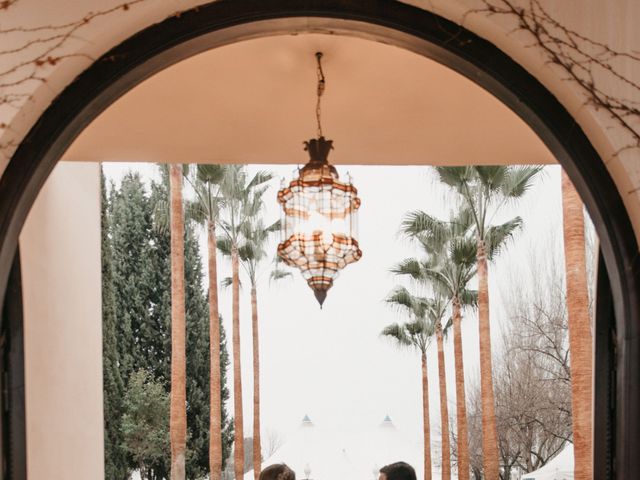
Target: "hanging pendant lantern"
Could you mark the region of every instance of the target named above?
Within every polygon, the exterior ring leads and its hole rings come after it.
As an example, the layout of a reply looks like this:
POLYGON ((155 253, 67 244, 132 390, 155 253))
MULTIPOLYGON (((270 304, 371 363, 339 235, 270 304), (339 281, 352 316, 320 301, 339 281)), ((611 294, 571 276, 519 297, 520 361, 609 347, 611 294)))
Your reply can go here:
POLYGON ((328 154, 333 147, 331 140, 326 140, 322 134, 320 119, 320 98, 324 90, 325 81, 321 65, 322 53, 317 53, 318 71, 318 89, 316 114, 318 127, 318 136, 304 143, 305 149, 310 155, 309 162, 300 170, 298 176, 278 192, 278 201, 283 207, 283 238, 278 247, 278 254, 287 265, 298 268, 314 293, 321 307, 340 270, 361 258, 362 254, 357 239, 357 213, 361 202, 357 195, 357 190, 352 184, 350 178, 348 183, 340 182, 336 168, 328 163, 328 154))

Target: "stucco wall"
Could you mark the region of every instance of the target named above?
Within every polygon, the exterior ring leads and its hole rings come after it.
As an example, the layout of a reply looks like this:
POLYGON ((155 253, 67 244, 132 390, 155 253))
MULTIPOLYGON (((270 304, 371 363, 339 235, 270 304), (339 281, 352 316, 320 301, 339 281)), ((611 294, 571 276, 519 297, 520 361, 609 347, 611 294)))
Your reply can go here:
POLYGON ((27 471, 30 479, 64 480, 77 479, 103 480, 103 424, 101 314, 100 198, 99 181, 99 164, 60 162, 48 180, 29 215, 20 239, 24 303, 25 373, 27 455, 27 471))

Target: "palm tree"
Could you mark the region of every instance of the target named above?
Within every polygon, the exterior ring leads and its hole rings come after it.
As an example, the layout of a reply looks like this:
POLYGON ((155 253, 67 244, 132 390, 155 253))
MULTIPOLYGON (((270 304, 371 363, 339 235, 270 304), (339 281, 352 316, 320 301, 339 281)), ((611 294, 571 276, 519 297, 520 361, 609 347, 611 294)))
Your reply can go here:
POLYGON ((439 384, 440 406, 441 428, 441 448, 442 480, 451 480, 451 465, 450 461, 451 451, 450 447, 449 426, 448 400, 446 385, 446 369, 444 357, 444 342, 443 337, 451 324, 452 323, 448 323, 443 331, 441 319, 436 324, 437 355, 438 361, 439 384))
POLYGON ((417 349, 421 355, 423 415, 424 480, 431 480, 432 474, 430 431, 430 422, 427 365, 426 352, 435 331, 435 326, 429 313, 432 309, 431 300, 414 296, 403 287, 396 287, 387 298, 386 301, 408 313, 412 320, 402 324, 394 323, 384 328, 381 334, 394 340, 399 346, 417 349))
POLYGON ((280 231, 280 220, 269 226, 265 226, 259 217, 252 224, 246 235, 246 242, 240 252, 241 258, 251 284, 252 325, 253 341, 253 370, 254 382, 253 443, 253 453, 254 479, 258 480, 261 472, 261 438, 260 415, 260 384, 259 333, 257 295, 257 281, 259 266, 267 256, 266 245, 270 234, 280 231))
MULTIPOLYGON (((241 263, 250 281, 251 289, 252 329, 253 363, 253 458, 254 479, 258 480, 261 470, 262 458, 260 416, 260 366, 259 343, 258 307, 257 296, 257 283, 261 264, 267 257, 266 245, 271 234, 280 231, 280 220, 266 227, 261 217, 264 204, 261 199, 258 199, 253 216, 247 219, 243 227, 243 240, 238 250, 241 263)), ((228 249, 228 242, 222 242, 220 248, 227 256, 231 253, 228 249)), ((248 200, 252 201, 249 196, 248 200)))
POLYGON ((590 322, 586 265, 583 205, 578 193, 563 169, 562 178, 563 222, 569 338, 570 361, 572 396, 572 416, 575 459, 575 480, 592 479, 592 450, 592 334, 590 322))
POLYGON ((532 179, 540 172, 541 166, 467 166, 465 167, 435 167, 440 180, 456 191, 471 214, 474 221, 476 233, 476 252, 478 275, 479 338, 481 385, 483 469, 486 480, 498 480, 500 467, 495 412, 495 405, 492 372, 488 278, 488 260, 493 260, 507 240, 523 225, 520 217, 516 217, 500 225, 491 225, 493 217, 507 201, 521 198, 532 184, 532 179))
POLYGON ((169 166, 170 174, 170 226, 171 248, 171 343, 172 347, 171 368, 170 438, 171 442, 171 480, 185 480, 186 430, 186 362, 185 339, 186 335, 185 318, 184 256, 184 227, 182 193, 182 166, 178 164, 173 164, 169 166))
POLYGON ((244 451, 242 397, 240 331, 239 296, 239 265, 240 257, 239 250, 247 238, 247 233, 251 231, 251 223, 262 207, 262 198, 269 186, 265 184, 273 177, 270 173, 260 171, 250 178, 242 165, 228 165, 220 185, 220 191, 224 199, 220 216, 218 220, 222 235, 217 240, 218 247, 223 253, 227 252, 231 258, 232 270, 232 338, 234 382, 234 471, 236 479, 241 479, 244 474, 244 451))
MULTIPOLYGON (((468 289, 467 285, 476 274, 475 243, 468 234, 472 224, 468 210, 463 209, 448 222, 441 221, 421 211, 412 212, 406 215, 401 225, 401 233, 418 243, 427 257, 421 261, 413 258, 402 261, 393 268, 391 272, 401 275, 407 275, 420 282, 429 282, 437 298, 444 294, 449 298, 452 306, 452 321, 447 323, 446 329, 453 325, 456 390, 456 405, 458 452, 458 480, 469 480, 469 447, 464 370, 461 331, 462 311, 463 306, 474 306, 477 300, 477 292, 468 289)), ((446 378, 442 340, 442 314, 436 319, 436 335, 438 342, 439 374, 442 425, 443 473, 443 480, 450 478, 450 454, 445 450, 449 448, 448 413, 446 391, 446 378)))
POLYGON ((195 193, 195 200, 187 204, 187 213, 190 218, 205 226, 207 232, 209 284, 208 289, 209 311, 210 361, 210 415, 209 438, 209 468, 211 480, 220 480, 222 473, 222 405, 220 361, 220 322, 218 302, 217 273, 217 249, 216 226, 222 204, 220 189, 225 173, 225 167, 220 165, 197 165, 194 172, 187 170, 186 177, 195 193))
POLYGON ((447 322, 443 330, 442 320, 444 319, 449 303, 449 299, 445 296, 440 288, 434 288, 431 301, 431 307, 429 311, 430 320, 435 327, 435 332, 437 348, 440 406, 441 436, 441 463, 442 467, 441 480, 451 480, 451 465, 450 460, 451 454, 449 432, 449 420, 447 396, 446 383, 446 368, 444 360, 444 345, 443 336, 450 327, 452 322, 447 322))

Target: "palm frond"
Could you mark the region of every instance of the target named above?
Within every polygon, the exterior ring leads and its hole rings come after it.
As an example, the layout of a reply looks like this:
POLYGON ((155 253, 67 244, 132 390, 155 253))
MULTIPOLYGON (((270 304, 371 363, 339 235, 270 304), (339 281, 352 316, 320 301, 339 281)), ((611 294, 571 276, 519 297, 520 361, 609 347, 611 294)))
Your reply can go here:
POLYGON ((189 200, 185 201, 184 214, 186 220, 192 221, 199 224, 204 224, 208 218, 205 208, 200 201, 194 201, 189 200))
POLYGON ((475 224, 474 216, 472 210, 467 206, 463 206, 457 210, 457 211, 450 215, 450 221, 449 223, 451 236, 464 236, 471 232, 475 224))
POLYGON ((512 198, 520 198, 527 192, 532 185, 533 180, 542 170, 542 166, 511 166, 509 169, 501 186, 502 193, 505 197, 512 198))
POLYGON ((243 222, 240 223, 237 228, 238 232, 242 236, 245 238, 250 238, 254 236, 255 236, 256 232, 250 218, 249 218, 243 222))
POLYGON ((282 269, 275 269, 271 271, 270 276, 270 281, 278 281, 283 279, 293 277, 293 272, 282 269))
POLYGON ((416 296, 412 294, 403 286, 396 286, 385 299, 385 302, 393 307, 406 313, 415 320, 424 321, 427 316, 431 313, 433 307, 432 300, 427 298, 416 296))
POLYGON ((277 221, 265 228, 264 231, 271 233, 280 232, 282 229, 282 224, 281 220, 277 220, 277 221))
POLYGON ((268 171, 258 171, 254 176, 247 185, 247 189, 251 189, 257 186, 265 183, 270 181, 274 177, 273 173, 268 171))
POLYGON ((245 262, 249 262, 259 260, 261 257, 263 252, 252 242, 244 242, 238 249, 238 254, 241 261, 245 262))
POLYGON ((496 166, 477 166, 473 167, 478 179, 482 185, 490 191, 493 192, 499 191, 502 187, 507 176, 509 167, 502 165, 496 166))
POLYGON ((421 235, 423 240, 431 239, 439 244, 443 242, 447 235, 448 229, 446 224, 438 219, 422 211, 413 211, 405 214, 401 223, 400 232, 406 236, 414 236, 421 235))
POLYGON ((216 164, 199 164, 196 168, 196 175, 199 180, 206 183, 215 184, 220 184, 224 178, 225 172, 225 166, 216 164))
POLYGON ((464 289, 459 293, 458 298, 461 306, 464 307, 476 308, 478 305, 478 294, 477 290, 464 289))
POLYGON ((218 250, 225 256, 231 256, 232 246, 232 241, 227 236, 219 235, 216 240, 218 250))
POLYGON ((410 338, 403 326, 402 326, 397 323, 393 324, 389 325, 383 329, 380 335, 395 340, 400 346, 409 347, 413 345, 410 338))
POLYGON ((446 321, 442 328, 444 338, 445 337, 446 338, 451 330, 453 326, 453 318, 451 317, 449 317, 446 321))
POLYGON ((416 259, 412 258, 407 258, 395 265, 390 269, 390 272, 399 275, 407 275, 416 280, 419 280, 423 278, 422 266, 420 262, 416 259))
POLYGON ((406 309, 411 313, 414 313, 414 309, 416 308, 416 303, 413 295, 404 287, 400 286, 394 288, 390 294, 386 297, 385 302, 393 305, 399 307, 406 309))
POLYGON ((412 337, 425 339, 435 334, 435 322, 428 322, 423 319, 417 319, 413 321, 406 323, 404 326, 406 330, 409 334, 412 337))
POLYGON ((466 268, 473 266, 476 262, 477 244, 472 238, 458 237, 451 240, 449 248, 449 260, 459 267, 466 268))
POLYGON ((444 316, 449 304, 449 297, 448 292, 441 288, 433 288, 433 294, 431 298, 431 303, 430 316, 433 322, 436 323, 440 322, 444 316))
POLYGON ((486 247, 488 260, 493 260, 505 246, 508 240, 512 239, 516 231, 522 228, 523 223, 522 218, 518 216, 500 225, 495 225, 488 228, 484 239, 486 247))
POLYGON ((426 281, 429 285, 434 295, 443 297, 448 300, 456 289, 457 281, 455 272, 452 272, 450 268, 445 264, 423 269, 423 273, 426 281))
POLYGON ((448 186, 458 190, 462 188, 465 183, 469 181, 472 175, 471 167, 466 166, 462 167, 441 167, 434 167, 440 181, 448 186))
POLYGON ((424 284, 429 286, 435 295, 443 295, 447 296, 451 290, 452 286, 450 277, 448 272, 444 269, 442 264, 438 263, 429 265, 423 262, 422 267, 420 281, 424 284))

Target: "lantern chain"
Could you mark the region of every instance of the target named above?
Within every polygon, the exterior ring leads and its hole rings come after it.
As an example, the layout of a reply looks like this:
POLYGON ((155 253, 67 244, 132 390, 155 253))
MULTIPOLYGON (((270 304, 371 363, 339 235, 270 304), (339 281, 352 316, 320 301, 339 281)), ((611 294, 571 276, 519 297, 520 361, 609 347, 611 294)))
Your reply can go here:
POLYGON ((317 89, 316 117, 317 123, 317 134, 318 138, 323 136, 322 132, 321 121, 321 98, 324 92, 325 88, 325 78, 324 73, 322 68, 321 59, 323 55, 321 51, 316 53, 317 65, 317 76, 318 80, 317 89))

